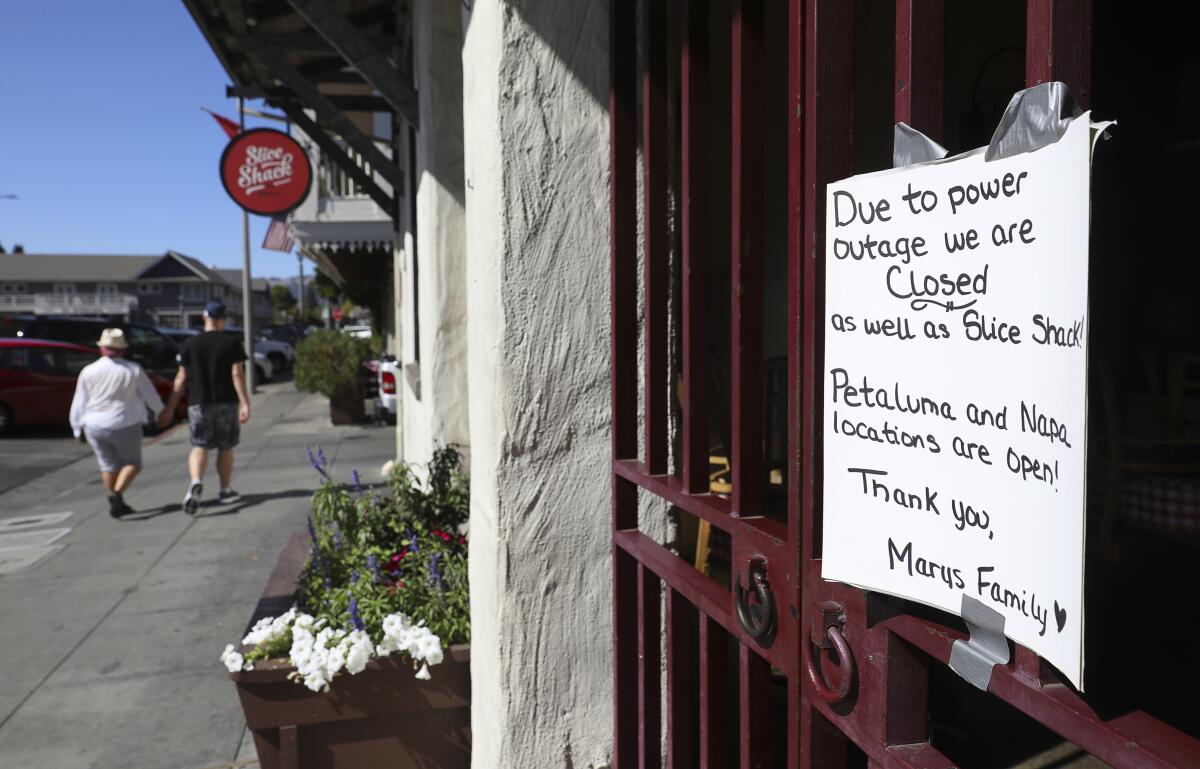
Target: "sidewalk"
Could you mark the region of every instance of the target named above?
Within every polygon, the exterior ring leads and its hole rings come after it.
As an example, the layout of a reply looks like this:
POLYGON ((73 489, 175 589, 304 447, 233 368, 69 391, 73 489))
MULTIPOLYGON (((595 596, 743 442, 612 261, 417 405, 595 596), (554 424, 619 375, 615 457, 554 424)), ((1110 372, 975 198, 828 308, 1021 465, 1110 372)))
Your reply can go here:
POLYGON ((234 485, 243 495, 237 504, 218 508, 213 502, 218 484, 211 464, 205 487, 207 503, 193 520, 178 509, 186 483, 187 426, 178 427, 145 447, 144 468, 127 500, 140 514, 122 521, 111 520, 91 455, 0 495, 0 528, 38 514, 71 512, 65 520, 40 527, 8 527, 23 532, 70 528, 54 545, 66 545, 26 570, 0 576, 0 769, 194 769, 235 766, 254 759, 234 689, 217 657, 226 643, 237 642, 287 536, 305 525, 309 497, 319 481, 306 459, 306 447, 322 445, 335 477, 348 477, 354 468, 373 481, 382 463, 393 456, 394 436, 390 427, 330 427, 326 399, 297 392, 291 383, 267 386, 255 400, 252 422, 244 428, 234 485))

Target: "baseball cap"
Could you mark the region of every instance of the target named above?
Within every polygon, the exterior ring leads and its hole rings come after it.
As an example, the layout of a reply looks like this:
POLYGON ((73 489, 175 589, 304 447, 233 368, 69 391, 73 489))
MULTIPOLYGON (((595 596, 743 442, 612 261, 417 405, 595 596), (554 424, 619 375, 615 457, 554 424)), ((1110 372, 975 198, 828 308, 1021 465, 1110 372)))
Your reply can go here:
POLYGON ((208 302, 205 307, 204 312, 205 316, 214 319, 224 318, 226 315, 226 308, 223 302, 214 299, 208 302))

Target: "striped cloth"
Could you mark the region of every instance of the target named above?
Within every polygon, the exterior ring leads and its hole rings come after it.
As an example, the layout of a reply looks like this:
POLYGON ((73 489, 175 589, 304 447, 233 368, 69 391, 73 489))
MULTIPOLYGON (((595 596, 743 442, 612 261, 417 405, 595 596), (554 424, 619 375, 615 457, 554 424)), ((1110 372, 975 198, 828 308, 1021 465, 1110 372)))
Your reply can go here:
POLYGON ((263 249, 286 252, 290 252, 294 244, 287 221, 282 218, 272 218, 262 245, 263 249))

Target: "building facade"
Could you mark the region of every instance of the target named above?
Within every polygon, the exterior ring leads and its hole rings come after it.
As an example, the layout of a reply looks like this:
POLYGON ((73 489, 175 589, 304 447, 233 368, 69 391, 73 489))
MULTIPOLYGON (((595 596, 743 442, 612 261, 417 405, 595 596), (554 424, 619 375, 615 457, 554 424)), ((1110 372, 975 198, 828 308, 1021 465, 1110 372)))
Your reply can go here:
MULTIPOLYGON (((17 253, 0 255, 0 312, 48 315, 84 315, 109 317, 175 328, 194 328, 203 324, 202 313, 208 301, 216 298, 225 302, 235 324, 242 324, 241 271, 228 271, 235 282, 230 282, 222 272, 176 251, 157 256, 17 253)), ((255 294, 256 317, 269 321, 271 314, 266 281, 258 281, 255 294)))

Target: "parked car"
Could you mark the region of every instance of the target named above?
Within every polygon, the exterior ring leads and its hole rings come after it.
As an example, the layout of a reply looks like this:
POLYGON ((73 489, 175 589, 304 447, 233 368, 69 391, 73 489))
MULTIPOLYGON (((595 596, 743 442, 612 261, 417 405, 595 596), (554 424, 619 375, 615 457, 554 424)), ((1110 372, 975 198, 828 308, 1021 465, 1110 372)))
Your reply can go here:
POLYGON ((290 323, 286 324, 272 324, 267 326, 262 332, 263 336, 272 340, 286 342, 291 345, 296 345, 307 333, 306 329, 295 324, 290 323))
MULTIPOLYGON (((0 338, 0 435, 15 425, 68 425, 69 413, 79 371, 99 357, 98 348, 57 341, 28 338, 0 338)), ((150 378, 161 398, 166 401, 172 391, 172 381, 151 372, 150 378)), ((184 397, 176 408, 175 419, 186 418, 187 404, 184 397)))
MULTIPOLYGON (((286 358, 282 351, 276 350, 256 339, 254 352, 256 381, 261 382, 269 382, 275 378, 276 373, 291 365, 290 361, 294 359, 294 352, 289 345, 286 358), (277 363, 281 360, 286 361, 282 364, 277 363)), ((197 329, 184 329, 160 327, 158 330, 173 340, 181 347, 187 339, 200 333, 197 329)), ((224 333, 242 339, 242 331, 226 327, 224 333)))
POLYGON ((134 322, 111 321, 102 317, 12 315, 0 318, 0 337, 27 338, 60 341, 94 348, 103 328, 113 327, 123 329, 129 346, 126 355, 132 360, 140 364, 147 372, 166 377, 173 377, 176 369, 177 344, 152 325, 134 322))
POLYGON ((357 338, 370 339, 372 335, 372 328, 368 325, 347 325, 340 329, 342 333, 357 338))
MULTIPOLYGON (((272 339, 262 334, 256 333, 254 337, 255 351, 264 353, 270 360, 275 371, 289 370, 294 365, 294 348, 292 344, 280 339, 272 339)), ((225 333, 234 333, 241 337, 244 333, 242 328, 233 326, 226 326, 225 333)))
POLYGON ((374 402, 374 415, 377 421, 381 421, 391 425, 395 425, 397 418, 398 380, 400 373, 400 365, 394 356, 385 355, 380 357, 375 367, 377 387, 377 392, 374 402))
POLYGON ((273 381, 275 377, 275 370, 270 357, 257 350, 254 352, 255 378, 255 382, 262 383, 273 381))

